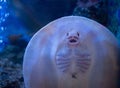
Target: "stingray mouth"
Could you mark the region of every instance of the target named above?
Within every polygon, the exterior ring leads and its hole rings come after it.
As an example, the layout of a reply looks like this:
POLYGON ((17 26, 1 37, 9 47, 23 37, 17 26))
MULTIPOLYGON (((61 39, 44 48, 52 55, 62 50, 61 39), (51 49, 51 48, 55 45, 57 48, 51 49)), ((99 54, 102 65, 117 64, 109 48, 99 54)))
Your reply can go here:
POLYGON ((72 39, 68 41, 71 43, 76 43, 78 41, 76 39, 72 39))
POLYGON ((78 39, 79 41, 78 37, 74 36, 75 37, 69 37, 68 39, 68 43, 71 45, 77 45, 79 43, 78 39))

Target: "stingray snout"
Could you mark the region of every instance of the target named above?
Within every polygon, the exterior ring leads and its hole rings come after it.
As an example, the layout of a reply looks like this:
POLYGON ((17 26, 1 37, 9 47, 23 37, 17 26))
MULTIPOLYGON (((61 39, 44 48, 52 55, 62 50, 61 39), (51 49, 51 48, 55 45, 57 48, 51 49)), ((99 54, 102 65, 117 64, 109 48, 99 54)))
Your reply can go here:
POLYGON ((74 45, 78 44, 79 42, 79 33, 77 32, 69 32, 71 33, 67 33, 67 39, 69 44, 74 45))

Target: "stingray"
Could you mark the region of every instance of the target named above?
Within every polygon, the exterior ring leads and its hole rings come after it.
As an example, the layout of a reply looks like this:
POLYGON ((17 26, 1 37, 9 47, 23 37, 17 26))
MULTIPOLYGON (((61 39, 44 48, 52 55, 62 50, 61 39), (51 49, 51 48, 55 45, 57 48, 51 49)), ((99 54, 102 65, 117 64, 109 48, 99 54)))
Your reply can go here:
POLYGON ((119 49, 118 42, 113 34, 105 27, 95 21, 92 20, 84 17, 78 16, 66 16, 49 23, 49 24, 42 28, 33 36, 28 45, 25 51, 24 59, 23 64, 23 74, 26 88, 117 88, 117 80, 118 66, 117 61, 119 57, 119 49))

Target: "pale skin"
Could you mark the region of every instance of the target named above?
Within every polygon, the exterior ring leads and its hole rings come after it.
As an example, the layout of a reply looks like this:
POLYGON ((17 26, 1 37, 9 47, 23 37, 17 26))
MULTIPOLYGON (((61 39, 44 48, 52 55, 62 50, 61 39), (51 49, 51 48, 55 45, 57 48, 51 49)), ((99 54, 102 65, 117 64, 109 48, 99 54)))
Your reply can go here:
POLYGON ((111 32, 107 31, 109 30, 96 22, 83 17, 73 16, 67 16, 69 17, 64 17, 54 21, 43 28, 34 35, 27 47, 24 58, 23 67, 23 71, 25 82, 25 84, 26 88, 117 88, 117 74, 118 68, 117 64, 118 54, 118 45, 117 41, 111 32))

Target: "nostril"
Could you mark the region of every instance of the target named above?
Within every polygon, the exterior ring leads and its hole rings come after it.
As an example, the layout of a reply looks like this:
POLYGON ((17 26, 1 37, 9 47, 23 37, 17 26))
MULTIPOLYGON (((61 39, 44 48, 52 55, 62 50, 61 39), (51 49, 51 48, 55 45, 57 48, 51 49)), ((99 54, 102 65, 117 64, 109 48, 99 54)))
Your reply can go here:
POLYGON ((77 31, 77 35, 79 38, 79 33, 77 31))

